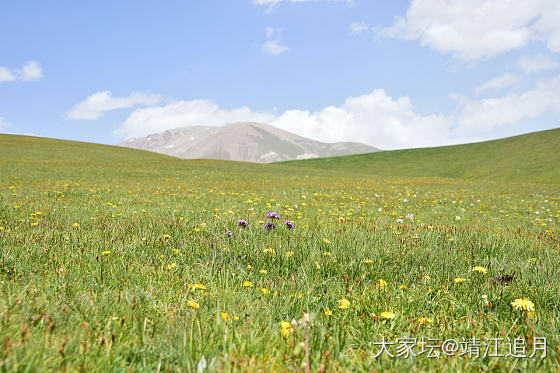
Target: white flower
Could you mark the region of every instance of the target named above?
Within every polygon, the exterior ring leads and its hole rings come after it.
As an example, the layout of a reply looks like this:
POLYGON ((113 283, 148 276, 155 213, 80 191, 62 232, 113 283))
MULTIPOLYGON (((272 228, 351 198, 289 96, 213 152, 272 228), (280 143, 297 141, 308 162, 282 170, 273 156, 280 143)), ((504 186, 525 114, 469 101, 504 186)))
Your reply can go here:
POLYGON ((397 223, 403 223, 403 219, 399 218, 398 220, 397 218, 397 223))
POLYGON ((461 217, 460 216, 456 216, 455 219, 456 221, 460 221, 461 219, 461 217))

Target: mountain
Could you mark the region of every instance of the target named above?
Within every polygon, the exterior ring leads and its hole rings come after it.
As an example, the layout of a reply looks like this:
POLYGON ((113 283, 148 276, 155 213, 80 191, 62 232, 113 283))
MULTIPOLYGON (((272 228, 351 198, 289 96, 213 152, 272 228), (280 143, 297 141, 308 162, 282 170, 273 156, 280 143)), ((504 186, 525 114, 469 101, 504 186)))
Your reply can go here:
POLYGON ((337 156, 343 155, 376 152, 380 150, 368 145, 352 142, 324 143, 299 136, 287 131, 265 124, 249 122, 238 122, 219 127, 213 126, 196 126, 174 129, 140 138, 131 138, 117 145, 151 151, 186 159, 217 159, 265 163, 290 160, 337 156))
POLYGON ((281 164, 296 167, 329 170, 340 172, 353 172, 357 174, 408 177, 439 177, 473 179, 530 183, 560 183, 560 128, 500 139, 476 143, 448 146, 389 151, 367 154, 287 162, 281 164))

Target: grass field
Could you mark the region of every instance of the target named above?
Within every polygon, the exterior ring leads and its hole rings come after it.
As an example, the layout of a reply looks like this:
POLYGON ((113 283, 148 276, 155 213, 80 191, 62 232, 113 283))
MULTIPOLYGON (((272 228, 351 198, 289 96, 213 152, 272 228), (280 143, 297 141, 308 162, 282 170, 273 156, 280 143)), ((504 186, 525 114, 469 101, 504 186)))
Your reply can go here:
MULTIPOLYGON (((310 371, 559 371, 560 347, 560 184, 510 183, 506 180, 552 182, 555 176, 547 165, 538 178, 529 172, 524 179, 504 174, 504 181, 480 181, 442 178, 359 175, 370 166, 345 167, 349 160, 365 156, 347 157, 334 170, 319 170, 318 161, 305 163, 314 168, 212 161, 187 161, 130 149, 28 137, 1 135, 0 142, 0 371, 295 371, 305 371, 307 349, 310 371), (528 358, 482 357, 491 338, 498 338, 504 355, 508 353, 507 339, 524 338, 528 358), (384 353, 375 359, 383 339, 393 342, 405 337, 417 338, 410 348, 419 356, 391 357, 384 353), (458 347, 456 353, 430 339, 468 341, 469 352, 458 347), (547 357, 532 341, 547 339, 547 357), (265 218, 273 210, 282 216, 279 221, 265 218), (481 343, 480 357, 473 356, 476 339, 481 343), (268 232, 263 227, 272 220, 277 228, 268 232), (249 222, 246 229, 237 225, 240 218, 249 222), (294 222, 290 230, 283 220, 294 222)), ((396 355, 397 344, 387 349, 396 355)), ((488 170, 495 159, 486 159, 488 170)))
POLYGON ((299 167, 324 169, 333 171, 352 172, 370 175, 415 177, 424 176, 473 179, 471 180, 490 180, 503 182, 560 183, 560 128, 491 141, 442 147, 411 149, 318 159, 284 162, 286 164, 299 167))

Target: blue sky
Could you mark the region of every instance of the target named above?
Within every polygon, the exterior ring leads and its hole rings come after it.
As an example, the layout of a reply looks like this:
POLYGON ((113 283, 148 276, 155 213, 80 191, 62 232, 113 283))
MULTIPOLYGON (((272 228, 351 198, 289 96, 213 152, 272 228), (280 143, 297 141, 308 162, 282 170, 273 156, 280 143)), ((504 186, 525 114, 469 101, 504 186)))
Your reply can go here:
POLYGON ((0 132, 15 133, 114 144, 121 140, 188 125, 217 125, 240 120, 262 121, 321 141, 357 141, 388 149, 440 145, 496 138, 560 126, 560 3, 556 0, 473 0, 468 2, 456 0, 313 0, 97 1, 93 2, 5 0, 0 6, 0 132))

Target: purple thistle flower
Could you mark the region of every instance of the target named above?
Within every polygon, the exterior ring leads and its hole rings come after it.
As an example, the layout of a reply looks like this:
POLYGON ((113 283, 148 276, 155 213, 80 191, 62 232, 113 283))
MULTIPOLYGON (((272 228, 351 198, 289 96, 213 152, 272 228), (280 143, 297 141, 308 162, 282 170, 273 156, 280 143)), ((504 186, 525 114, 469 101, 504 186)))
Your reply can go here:
POLYGON ((249 223, 247 221, 243 219, 239 219, 237 225, 245 229, 249 227, 249 223))
POLYGON ((269 212, 268 214, 267 212, 266 218, 281 220, 279 219, 281 218, 279 214, 275 212, 269 212))
POLYGON ((267 232, 271 232, 270 231, 275 229, 276 228, 275 224, 274 224, 270 222, 265 224, 264 228, 267 232))
POLYGON ((226 236, 231 237, 233 234, 231 231, 226 231, 226 236))
POLYGON ((288 220, 284 220, 283 223, 284 224, 285 224, 289 231, 290 230, 294 228, 294 226, 295 226, 293 222, 288 220))

